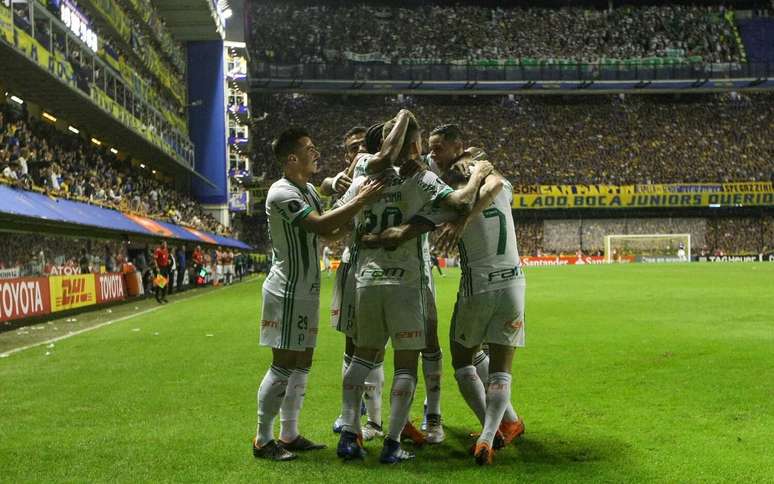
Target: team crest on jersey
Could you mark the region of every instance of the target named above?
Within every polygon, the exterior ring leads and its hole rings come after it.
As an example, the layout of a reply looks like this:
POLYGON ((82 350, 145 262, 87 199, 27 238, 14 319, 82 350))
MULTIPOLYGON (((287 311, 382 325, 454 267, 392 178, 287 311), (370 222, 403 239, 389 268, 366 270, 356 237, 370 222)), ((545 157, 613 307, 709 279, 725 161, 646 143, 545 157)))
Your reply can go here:
POLYGON ((298 212, 301 208, 301 203, 296 200, 291 200, 288 204, 288 208, 292 213, 298 212))

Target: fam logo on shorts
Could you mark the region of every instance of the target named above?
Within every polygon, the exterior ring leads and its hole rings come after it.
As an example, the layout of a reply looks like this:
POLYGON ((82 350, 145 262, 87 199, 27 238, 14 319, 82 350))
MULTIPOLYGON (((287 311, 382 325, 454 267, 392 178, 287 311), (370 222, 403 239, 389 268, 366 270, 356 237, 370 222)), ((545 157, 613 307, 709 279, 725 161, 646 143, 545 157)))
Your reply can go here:
POLYGON ((420 338, 424 335, 422 330, 415 330, 413 331, 400 331, 395 333, 394 339, 398 340, 411 339, 415 339, 420 338))
POLYGON ((262 320, 261 323, 261 327, 264 328, 276 328, 279 326, 279 322, 275 320, 262 320))

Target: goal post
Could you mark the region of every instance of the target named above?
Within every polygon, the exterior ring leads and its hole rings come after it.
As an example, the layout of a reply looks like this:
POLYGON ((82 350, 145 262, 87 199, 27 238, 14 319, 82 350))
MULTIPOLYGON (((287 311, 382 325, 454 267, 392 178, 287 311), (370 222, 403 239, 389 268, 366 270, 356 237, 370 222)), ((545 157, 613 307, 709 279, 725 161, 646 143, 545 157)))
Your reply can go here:
POLYGON ((661 261, 670 262, 691 262, 691 234, 612 234, 604 236, 604 244, 605 260, 609 263, 616 262, 621 256, 648 257, 657 258, 661 261))

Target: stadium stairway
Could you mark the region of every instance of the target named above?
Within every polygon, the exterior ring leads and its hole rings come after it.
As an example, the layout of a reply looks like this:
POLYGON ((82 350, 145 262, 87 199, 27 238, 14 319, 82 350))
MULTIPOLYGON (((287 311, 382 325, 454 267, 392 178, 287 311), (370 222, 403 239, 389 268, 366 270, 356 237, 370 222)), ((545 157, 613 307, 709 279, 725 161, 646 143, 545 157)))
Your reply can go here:
POLYGON ((747 50, 748 62, 757 63, 774 63, 774 18, 752 18, 738 21, 739 30, 747 50))

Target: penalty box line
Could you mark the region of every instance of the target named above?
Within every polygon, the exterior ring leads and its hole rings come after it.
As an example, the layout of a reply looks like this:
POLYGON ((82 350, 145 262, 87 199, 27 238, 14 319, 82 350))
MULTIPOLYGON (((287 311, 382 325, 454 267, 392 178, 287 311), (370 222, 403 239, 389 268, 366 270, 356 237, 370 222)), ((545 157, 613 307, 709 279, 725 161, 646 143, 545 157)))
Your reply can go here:
MULTIPOLYGON (((108 321, 86 328, 60 336, 43 341, 20 347, 9 350, 0 354, 0 358, 6 358, 14 354, 40 346, 54 343, 79 335, 140 316, 162 309, 167 306, 156 306, 134 314, 127 315, 117 319, 108 321)), ((184 302, 204 296, 211 295, 210 290, 208 292, 188 297, 178 301, 173 301, 172 304, 184 302)), ((242 284, 221 287, 220 289, 227 289, 237 287, 242 284)), ((260 280, 257 278, 243 282, 247 284, 260 280)))

